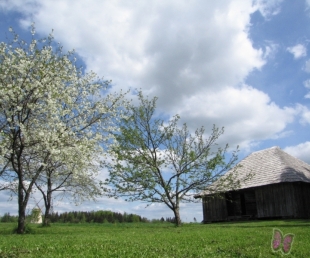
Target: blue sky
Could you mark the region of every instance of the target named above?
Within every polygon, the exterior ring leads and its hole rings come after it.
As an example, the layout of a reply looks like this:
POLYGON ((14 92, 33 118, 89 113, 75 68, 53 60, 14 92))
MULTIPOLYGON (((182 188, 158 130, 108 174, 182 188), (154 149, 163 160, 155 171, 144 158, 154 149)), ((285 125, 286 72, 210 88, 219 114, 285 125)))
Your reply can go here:
MULTIPOLYGON (((141 88, 146 95, 159 97, 158 109, 167 115, 180 114, 182 121, 187 122, 191 129, 204 126, 208 132, 214 124, 225 127, 225 133, 219 143, 229 143, 231 147, 240 146, 240 159, 255 151, 274 146, 278 146, 294 156, 310 163, 310 141, 309 137, 310 121, 310 0, 291 1, 287 0, 225 0, 211 1, 195 0, 191 1, 179 0, 160 1, 156 0, 143 1, 49 0, 5 0, 0 2, 0 41, 5 41, 10 25, 24 38, 30 37, 29 26, 34 21, 38 37, 44 37, 54 29, 55 40, 60 42, 67 50, 75 48, 86 70, 94 70, 98 75, 113 80, 113 90, 141 88)), ((145 210, 145 204, 137 203, 127 203, 121 200, 101 198, 97 203, 85 203, 78 207, 64 201, 54 203, 54 211, 109 209, 136 213, 149 218, 172 217, 172 212, 162 205, 153 205, 145 210)), ((183 220, 192 221, 195 216, 199 221, 202 217, 201 204, 185 205, 180 209, 183 220)), ((0 214, 9 211, 13 214, 17 212, 16 201, 7 202, 8 193, 0 192, 0 214)))

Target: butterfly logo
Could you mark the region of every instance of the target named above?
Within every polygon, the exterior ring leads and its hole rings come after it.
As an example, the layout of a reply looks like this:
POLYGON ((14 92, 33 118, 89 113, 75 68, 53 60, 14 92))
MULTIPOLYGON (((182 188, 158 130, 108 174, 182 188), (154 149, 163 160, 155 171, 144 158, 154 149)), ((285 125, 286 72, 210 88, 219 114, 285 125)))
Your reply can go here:
POLYGON ((271 243, 271 247, 274 252, 276 252, 280 250, 284 254, 289 254, 291 250, 294 238, 294 234, 289 233, 284 236, 283 237, 283 233, 278 229, 273 229, 273 237, 271 243))

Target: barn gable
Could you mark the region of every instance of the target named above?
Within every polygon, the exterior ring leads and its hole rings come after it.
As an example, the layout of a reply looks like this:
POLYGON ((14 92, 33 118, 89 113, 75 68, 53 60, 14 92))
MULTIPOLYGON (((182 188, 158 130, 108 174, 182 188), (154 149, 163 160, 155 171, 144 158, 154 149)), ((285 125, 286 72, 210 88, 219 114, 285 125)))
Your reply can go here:
MULTIPOLYGON (((201 197, 203 201, 203 205, 204 221, 220 221, 238 218, 274 218, 279 217, 302 218, 310 218, 310 189, 310 165, 286 153, 278 147, 273 147, 260 151, 254 152, 240 162, 238 170, 238 178, 243 178, 249 173, 253 174, 251 179, 241 183, 240 189, 234 190, 229 190, 222 192, 220 196, 215 196, 206 191, 196 196, 196 198, 201 197)), ((227 172, 232 174, 232 171, 227 172)))

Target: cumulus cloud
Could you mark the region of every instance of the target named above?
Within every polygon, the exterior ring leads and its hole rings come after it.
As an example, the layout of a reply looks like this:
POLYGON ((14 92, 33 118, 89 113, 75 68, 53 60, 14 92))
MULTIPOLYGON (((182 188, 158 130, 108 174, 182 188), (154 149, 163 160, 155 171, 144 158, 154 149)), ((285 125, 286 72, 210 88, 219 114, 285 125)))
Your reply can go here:
POLYGON ((298 59, 302 57, 305 57, 307 54, 307 50, 305 46, 301 44, 298 44, 292 47, 288 47, 287 50, 289 52, 294 56, 294 59, 298 59))
POLYGON ((307 142, 301 143, 297 145, 293 146, 289 146, 285 148, 284 147, 284 151, 295 157, 300 159, 309 164, 310 164, 310 154, 309 156, 310 150, 310 143, 308 140, 307 142))
POLYGON ((197 125, 198 120, 200 125, 204 125, 207 129, 214 123, 218 126, 225 126, 225 133, 222 140, 233 145, 239 144, 240 146, 245 148, 249 145, 251 141, 256 141, 278 137, 282 134, 288 123, 293 122, 295 116, 298 112, 295 108, 289 107, 281 108, 271 101, 268 95, 250 86, 245 85, 240 88, 227 87, 220 91, 210 92, 203 92, 199 95, 189 98, 184 106, 178 110, 180 115, 186 121, 190 121, 197 125))

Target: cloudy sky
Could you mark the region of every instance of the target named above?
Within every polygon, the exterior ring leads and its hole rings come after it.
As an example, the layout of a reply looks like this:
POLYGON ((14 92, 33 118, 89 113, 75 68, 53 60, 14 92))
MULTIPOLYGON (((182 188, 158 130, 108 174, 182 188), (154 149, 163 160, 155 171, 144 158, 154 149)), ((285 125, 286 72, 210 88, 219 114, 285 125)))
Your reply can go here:
MULTIPOLYGON (((278 146, 296 157, 310 163, 310 135, 310 0, 219 0, 215 1, 193 0, 150 0, 146 1, 120 0, 105 1, 91 0, 1 0, 0 5, 0 41, 5 41, 10 25, 24 38, 29 37, 29 25, 35 21, 37 36, 42 37, 48 35, 53 28, 55 39, 67 49, 75 49, 88 71, 93 69, 98 75, 113 80, 113 90, 141 88, 146 95, 159 97, 157 109, 169 115, 179 114, 183 120, 192 128, 203 126, 209 131, 213 124, 225 127, 225 134, 220 140, 233 146, 240 146, 240 160, 252 152, 274 146, 278 146)), ((135 213, 149 218, 172 217, 172 212, 162 205, 153 205, 146 209, 143 203, 129 203, 102 198, 96 203, 85 203, 78 207, 64 201, 54 203, 54 211, 109 209, 115 211, 123 211, 135 213)), ((181 212, 183 220, 192 221, 195 216, 198 221, 202 219, 201 204, 183 206, 181 212)), ((16 201, 7 202, 8 193, 0 192, 0 214, 9 211, 13 214, 17 212, 16 201)))

